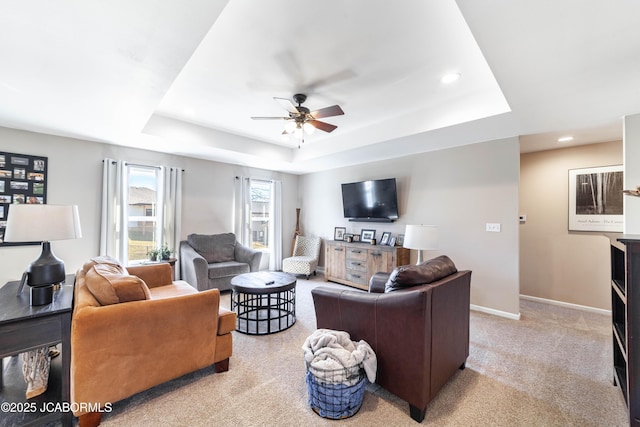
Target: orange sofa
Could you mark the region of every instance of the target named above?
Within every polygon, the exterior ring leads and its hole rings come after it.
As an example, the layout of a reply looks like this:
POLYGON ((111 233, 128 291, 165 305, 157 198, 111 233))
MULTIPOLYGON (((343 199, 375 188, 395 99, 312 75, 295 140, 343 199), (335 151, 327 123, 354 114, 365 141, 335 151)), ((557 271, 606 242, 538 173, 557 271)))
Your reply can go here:
POLYGON ((75 297, 71 329, 71 392, 72 408, 81 425, 99 425, 103 411, 115 402, 180 376, 214 364, 217 372, 227 371, 232 350, 232 333, 236 325, 236 314, 219 306, 221 293, 216 289, 199 292, 186 282, 172 280, 172 272, 169 264, 164 263, 124 268, 116 261, 107 257, 98 257, 89 261, 75 274, 75 297))

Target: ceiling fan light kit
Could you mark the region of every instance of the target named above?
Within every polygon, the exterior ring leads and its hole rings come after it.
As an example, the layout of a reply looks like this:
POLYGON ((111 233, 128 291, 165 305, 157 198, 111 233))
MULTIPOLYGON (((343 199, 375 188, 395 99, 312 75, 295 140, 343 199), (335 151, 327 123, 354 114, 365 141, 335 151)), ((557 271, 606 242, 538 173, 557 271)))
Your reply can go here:
POLYGON ((284 129, 283 134, 288 135, 292 134, 304 144, 304 134, 311 135, 317 129, 330 133, 337 128, 337 126, 317 120, 320 118, 343 115, 344 113, 340 106, 335 105, 312 111, 302 105, 308 97, 304 94, 295 94, 292 99, 299 105, 295 106, 289 99, 285 98, 274 97, 275 101, 288 111, 288 117, 250 117, 254 120, 283 120, 287 121, 284 129))

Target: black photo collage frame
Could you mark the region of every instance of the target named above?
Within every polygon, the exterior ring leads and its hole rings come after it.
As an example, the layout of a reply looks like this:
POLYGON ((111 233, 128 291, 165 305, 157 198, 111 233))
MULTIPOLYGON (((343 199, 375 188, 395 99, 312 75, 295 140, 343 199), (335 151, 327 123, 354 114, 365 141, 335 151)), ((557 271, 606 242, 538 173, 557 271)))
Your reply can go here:
POLYGON ((13 204, 46 204, 48 158, 43 156, 37 156, 5 152, 0 152, 0 246, 38 244, 38 242, 8 243, 4 241, 8 212, 13 204))

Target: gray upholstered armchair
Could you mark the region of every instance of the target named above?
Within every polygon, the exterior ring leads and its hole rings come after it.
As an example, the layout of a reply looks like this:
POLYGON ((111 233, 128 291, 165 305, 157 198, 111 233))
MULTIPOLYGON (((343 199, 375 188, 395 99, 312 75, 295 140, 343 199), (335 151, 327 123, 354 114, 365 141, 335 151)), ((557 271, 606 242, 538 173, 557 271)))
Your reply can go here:
POLYGON ((258 251, 245 246, 236 241, 235 233, 224 233, 223 234, 209 235, 192 234, 188 236, 186 241, 180 241, 180 256, 181 278, 200 291, 215 288, 222 290, 230 289, 230 280, 237 275, 259 270, 262 253, 258 251))

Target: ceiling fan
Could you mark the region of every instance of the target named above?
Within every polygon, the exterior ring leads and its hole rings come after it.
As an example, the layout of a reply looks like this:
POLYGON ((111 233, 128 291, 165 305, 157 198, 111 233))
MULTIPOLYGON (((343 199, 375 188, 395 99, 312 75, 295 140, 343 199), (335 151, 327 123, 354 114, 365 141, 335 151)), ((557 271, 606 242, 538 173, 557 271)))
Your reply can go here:
POLYGON ((296 106, 287 98, 274 97, 274 100, 287 110, 289 114, 287 117, 250 117, 254 120, 287 120, 283 134, 292 134, 297 137, 304 143, 304 133, 309 135, 313 133, 315 129, 319 129, 325 132, 331 132, 337 128, 337 126, 318 120, 320 118, 343 115, 344 113, 340 106, 336 105, 331 106, 312 111, 302 105, 306 100, 307 96, 304 94, 294 94, 293 99, 298 105, 296 106))

